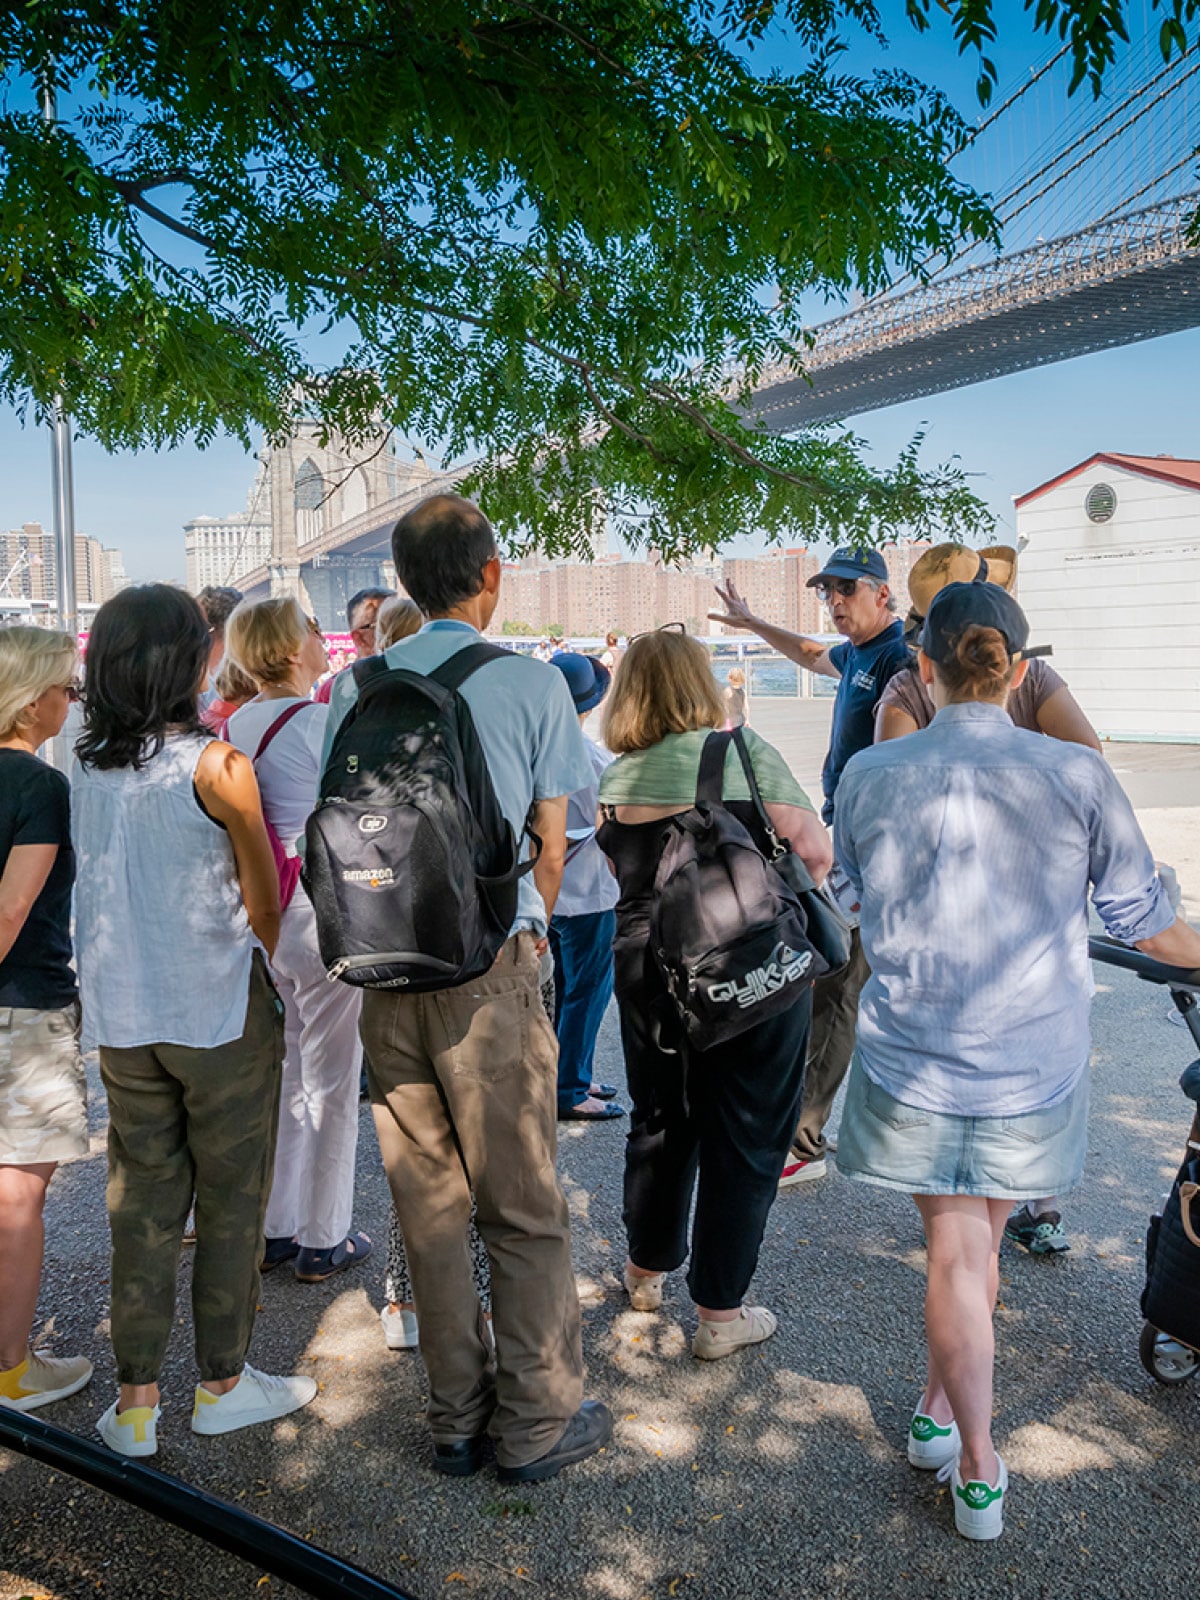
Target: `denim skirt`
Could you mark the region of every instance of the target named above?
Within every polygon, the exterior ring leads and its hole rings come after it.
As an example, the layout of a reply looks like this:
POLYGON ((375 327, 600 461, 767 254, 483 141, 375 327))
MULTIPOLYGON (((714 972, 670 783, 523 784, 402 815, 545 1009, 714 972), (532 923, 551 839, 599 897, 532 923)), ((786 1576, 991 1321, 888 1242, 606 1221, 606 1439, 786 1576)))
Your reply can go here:
POLYGON ((839 1134, 836 1159, 839 1172, 848 1178, 913 1194, 940 1195, 959 1194, 1019 1201, 1061 1194, 1080 1181, 1086 1150, 1089 1078, 1086 1069, 1069 1095, 1051 1108, 1009 1117, 977 1117, 938 1113, 902 1103, 868 1077, 857 1054, 853 1059, 839 1134))

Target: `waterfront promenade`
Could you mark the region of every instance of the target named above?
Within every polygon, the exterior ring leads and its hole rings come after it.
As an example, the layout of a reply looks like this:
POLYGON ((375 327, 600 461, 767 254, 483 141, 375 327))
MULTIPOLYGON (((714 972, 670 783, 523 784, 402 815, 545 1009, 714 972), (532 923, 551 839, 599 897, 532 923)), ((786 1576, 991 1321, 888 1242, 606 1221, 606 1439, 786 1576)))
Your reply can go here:
MULTIPOLYGON (((954 1535, 945 1491, 904 1462, 904 1428, 920 1387, 921 1236, 911 1201, 831 1178, 781 1196, 771 1215, 753 1295, 781 1315, 777 1338, 726 1363, 698 1364, 686 1353, 692 1315, 678 1274, 658 1315, 632 1314, 620 1286, 622 1125, 564 1128, 559 1161, 573 1216, 590 1390, 613 1406, 617 1431, 607 1452, 545 1485, 502 1491, 489 1474, 458 1484, 428 1469, 420 1364, 413 1355, 387 1353, 379 1329, 387 1200, 368 1112, 363 1108, 356 1214, 379 1246, 368 1265, 320 1287, 301 1286, 283 1272, 266 1278, 252 1359, 267 1370, 312 1372, 322 1385, 315 1404, 275 1427, 207 1441, 191 1436, 186 1270, 165 1378, 158 1466, 365 1564, 422 1600, 463 1595, 524 1600, 921 1600, 943 1589, 956 1600, 1174 1597, 1186 1593, 1200 1483, 1200 1381, 1175 1392, 1156 1387, 1137 1362, 1143 1227, 1179 1160, 1189 1114, 1175 1083, 1191 1052, 1187 1033, 1169 1022, 1166 994, 1125 974, 1098 969, 1089 1170, 1065 1209, 1073 1253, 1042 1262, 1005 1247, 997 1328, 997 1439, 1014 1475, 1009 1531, 995 1546, 971 1547, 954 1535)), ((291 1599, 297 1592, 42 1467, 0 1452, 0 1599, 209 1600, 291 1599)), ((93 1386, 43 1416, 85 1433, 111 1397, 101 1097, 93 1075, 91 1158, 61 1173, 51 1191, 42 1317, 51 1349, 82 1351, 98 1363, 93 1386)), ((1177 866, 1192 916, 1200 915, 1200 747, 1112 746, 1108 752, 1160 856, 1177 866)), ((762 700, 751 712, 815 796, 829 703, 762 700)), ((623 1081, 614 1012, 601 1036, 601 1076, 623 1081)))

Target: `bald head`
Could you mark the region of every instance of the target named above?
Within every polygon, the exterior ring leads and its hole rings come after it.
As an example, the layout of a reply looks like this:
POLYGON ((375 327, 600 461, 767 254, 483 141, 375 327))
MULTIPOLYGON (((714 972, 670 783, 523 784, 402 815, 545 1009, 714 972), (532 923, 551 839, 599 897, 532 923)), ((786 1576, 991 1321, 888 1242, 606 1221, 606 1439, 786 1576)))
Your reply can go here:
POLYGON ((497 553, 494 533, 488 520, 475 504, 457 495, 440 494, 425 499, 399 520, 392 533, 392 556, 400 583, 427 616, 441 616, 478 595, 484 586, 483 568, 497 553))

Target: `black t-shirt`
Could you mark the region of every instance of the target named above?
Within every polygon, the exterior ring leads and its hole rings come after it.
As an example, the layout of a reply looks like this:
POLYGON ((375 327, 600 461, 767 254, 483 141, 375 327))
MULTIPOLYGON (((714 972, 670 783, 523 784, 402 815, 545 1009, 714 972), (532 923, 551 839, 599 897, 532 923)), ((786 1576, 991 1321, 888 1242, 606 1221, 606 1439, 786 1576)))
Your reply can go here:
POLYGON ((77 983, 71 966, 70 915, 75 869, 70 834, 70 790, 66 777, 35 756, 20 750, 0 749, 0 876, 14 846, 55 844, 59 848, 49 875, 8 955, 0 963, 0 1006, 45 1010, 63 1009, 77 999, 77 983))
POLYGON ((847 640, 833 647, 829 653, 832 664, 839 669, 840 677, 833 712, 830 747, 823 767, 822 782, 825 796, 822 817, 827 826, 832 824, 836 788, 842 772, 852 756, 873 743, 875 709, 891 677, 909 664, 911 657, 903 638, 903 624, 897 620, 863 645, 857 646, 847 640))

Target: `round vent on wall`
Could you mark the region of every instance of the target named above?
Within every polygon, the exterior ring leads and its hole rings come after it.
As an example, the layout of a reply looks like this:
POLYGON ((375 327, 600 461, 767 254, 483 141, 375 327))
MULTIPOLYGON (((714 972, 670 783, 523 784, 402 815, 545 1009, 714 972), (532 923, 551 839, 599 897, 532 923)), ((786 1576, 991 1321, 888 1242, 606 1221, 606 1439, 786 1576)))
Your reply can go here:
POLYGON ((1085 499, 1085 512, 1090 521, 1103 524, 1112 518, 1117 502, 1114 490, 1108 484, 1096 484, 1088 492, 1085 499))

